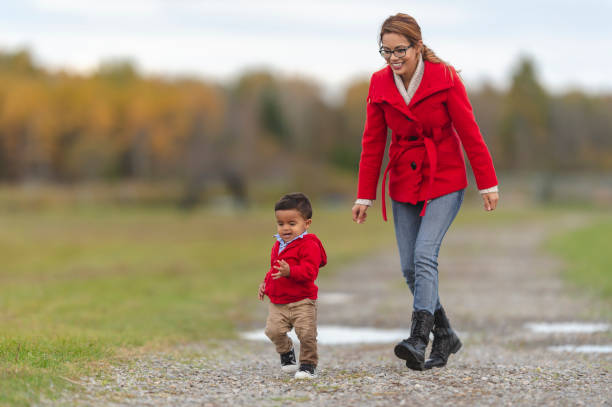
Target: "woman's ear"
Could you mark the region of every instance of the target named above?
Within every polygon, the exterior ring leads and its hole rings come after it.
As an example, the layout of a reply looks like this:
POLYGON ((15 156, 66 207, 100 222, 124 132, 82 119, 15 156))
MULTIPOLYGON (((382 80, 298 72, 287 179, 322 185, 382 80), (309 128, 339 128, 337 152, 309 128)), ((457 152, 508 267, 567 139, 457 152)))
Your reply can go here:
POLYGON ((422 54, 424 49, 423 41, 421 40, 420 40, 415 44, 415 48, 417 52, 418 53, 422 54))

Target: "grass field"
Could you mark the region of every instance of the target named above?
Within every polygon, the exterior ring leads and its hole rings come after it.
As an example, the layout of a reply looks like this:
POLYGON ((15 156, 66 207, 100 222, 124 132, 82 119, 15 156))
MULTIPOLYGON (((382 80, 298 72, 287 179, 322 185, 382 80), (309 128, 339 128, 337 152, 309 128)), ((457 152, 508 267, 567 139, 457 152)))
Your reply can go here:
MULTIPOLYGON (((118 209, 89 207, 46 211, 21 211, 0 214, 0 377, 0 404, 26 405, 52 386, 55 390, 70 385, 69 379, 98 368, 113 358, 135 349, 163 347, 169 344, 233 336, 236 323, 249 318, 249 310, 256 299, 257 286, 267 270, 275 225, 272 210, 257 210, 233 214, 204 211, 184 213, 174 209, 118 209)), ((334 267, 393 241, 392 227, 378 222, 369 222, 359 227, 351 222, 349 209, 316 210, 311 231, 320 235, 329 254, 329 266, 321 272, 332 272, 334 267)))
POLYGON ((612 215, 595 216, 589 225, 559 235, 552 238, 548 245, 551 250, 565 260, 566 264, 564 274, 567 279, 581 288, 603 297, 607 300, 612 300, 612 215))
MULTIPOLYGON (((203 210, 184 212, 171 208, 122 207, 86 205, 61 208, 1 209, 0 215, 0 405, 28 405, 41 394, 49 397, 81 376, 104 368, 117 359, 178 343, 233 337, 237 323, 250 321, 249 311, 256 302, 256 290, 268 267, 275 226, 272 211, 260 209, 234 213, 203 210)), ((312 230, 323 240, 330 263, 321 273, 331 273, 336 267, 387 245, 395 245, 392 223, 384 224, 374 207, 367 224, 358 226, 351 221, 348 208, 321 209, 316 207, 312 230)), ((562 236, 552 242, 550 247, 578 265, 568 276, 579 283, 607 286, 603 293, 610 296, 610 250, 606 249, 612 222, 606 222, 562 236)), ((456 223, 461 225, 485 222, 493 227, 536 218, 553 218, 567 209, 541 210, 506 210, 487 215, 478 208, 468 206, 461 211, 456 223)))

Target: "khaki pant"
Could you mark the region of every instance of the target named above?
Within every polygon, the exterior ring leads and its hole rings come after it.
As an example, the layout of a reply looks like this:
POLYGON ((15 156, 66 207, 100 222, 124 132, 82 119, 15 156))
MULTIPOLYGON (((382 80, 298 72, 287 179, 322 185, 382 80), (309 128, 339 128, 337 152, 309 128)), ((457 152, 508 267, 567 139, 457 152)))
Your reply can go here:
POLYGON ((316 366, 318 362, 317 345, 317 305, 315 300, 305 299, 297 302, 286 304, 269 304, 269 312, 266 323, 265 333, 276 346, 276 351, 280 354, 288 352, 292 349, 293 343, 287 334, 293 327, 300 342, 300 349, 299 362, 302 363, 312 364, 316 366))

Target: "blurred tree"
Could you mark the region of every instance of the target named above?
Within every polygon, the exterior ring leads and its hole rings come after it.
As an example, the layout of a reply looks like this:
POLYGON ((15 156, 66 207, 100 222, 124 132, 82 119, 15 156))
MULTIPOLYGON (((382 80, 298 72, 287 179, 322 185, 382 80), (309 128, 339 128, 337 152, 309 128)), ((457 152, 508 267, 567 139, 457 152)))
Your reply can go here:
POLYGON ((551 127, 550 100, 548 95, 536 78, 534 63, 531 59, 524 57, 520 61, 513 75, 511 87, 505 98, 504 113, 501 122, 500 136, 508 161, 503 164, 510 168, 521 170, 537 169, 542 170, 550 170, 553 166, 551 148, 551 127))
POLYGON ((559 164, 559 168, 568 171, 579 169, 584 170, 612 169, 612 123, 612 98, 603 96, 589 96, 579 91, 573 91, 552 100, 552 116, 553 130, 556 138, 555 149, 556 160, 559 164))
POLYGON ((35 65, 29 51, 25 50, 19 50, 13 53, 7 52, 5 53, 0 50, 0 73, 9 73, 12 75, 18 74, 31 76, 41 74, 42 70, 35 65))
MULTIPOLYGON (((190 208, 198 204, 209 185, 216 180, 220 180, 226 184, 226 189, 234 198, 236 202, 246 202, 246 190, 240 190, 236 185, 242 185, 241 181, 228 180, 226 175, 228 166, 233 165, 239 179, 243 175, 239 162, 234 161, 230 152, 231 146, 235 145, 234 140, 229 140, 224 137, 228 132, 228 128, 237 118, 232 116, 237 113, 232 107, 225 92, 217 87, 196 87, 192 83, 190 92, 184 93, 189 96, 184 102, 184 107, 189 113, 187 122, 183 123, 186 127, 186 136, 183 141, 182 172, 185 183, 185 189, 180 203, 183 208, 190 208)), ((187 81, 181 86, 191 86, 187 81)))
POLYGON ((506 154, 502 156, 501 166, 521 171, 536 170, 539 176, 536 194, 538 200, 547 201, 552 198, 552 174, 557 167, 554 161, 551 125, 551 105, 549 96, 537 80, 533 61, 529 58, 523 57, 513 75, 511 87, 505 98, 504 113, 501 123, 500 138, 500 143, 506 154))
POLYGON ((94 77, 119 85, 123 86, 132 81, 139 79, 139 75, 134 63, 130 60, 124 59, 112 59, 101 63, 94 77))
POLYGON ((338 136, 338 125, 337 112, 322 99, 320 88, 312 82, 304 79, 296 78, 280 80, 279 87, 280 98, 287 124, 290 144, 288 148, 296 153, 315 161, 328 161, 330 149, 338 136))
POLYGON ((335 139, 332 149, 331 156, 334 163, 340 167, 354 171, 358 171, 358 166, 361 150, 361 141, 364 129, 366 110, 366 102, 369 85, 369 80, 362 79, 353 83, 348 87, 342 104, 339 111, 341 123, 341 130, 335 139))
POLYGON ((47 178, 48 169, 48 151, 49 143, 43 143, 41 130, 48 122, 44 119, 50 116, 39 116, 50 103, 49 94, 45 91, 44 84, 27 78, 13 77, 3 84, 0 109, 0 138, 2 142, 2 155, 4 159, 3 168, 5 172, 1 175, 5 178, 16 181, 22 181, 33 179, 47 178))
MULTIPOLYGON (((471 90, 469 96, 473 109, 477 123, 493 157, 496 167, 504 168, 504 164, 509 161, 506 155, 507 152, 501 147, 499 125, 503 112, 505 97, 504 93, 497 89, 491 83, 484 83, 477 89, 471 90)), ((465 164, 469 164, 468 160, 465 164)))
POLYGON ((292 146, 288 129, 283 112, 281 108, 277 92, 273 87, 266 87, 262 89, 261 98, 261 105, 260 109, 261 115, 261 121, 263 129, 273 136, 283 145, 287 148, 291 148, 292 146))

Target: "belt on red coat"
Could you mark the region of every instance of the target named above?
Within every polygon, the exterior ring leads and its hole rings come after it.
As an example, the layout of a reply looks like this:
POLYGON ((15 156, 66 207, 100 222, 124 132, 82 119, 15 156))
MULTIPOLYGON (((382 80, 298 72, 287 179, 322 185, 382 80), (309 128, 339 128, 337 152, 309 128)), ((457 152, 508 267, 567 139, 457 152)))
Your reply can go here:
MULTIPOLYGON (((439 139, 441 135, 441 127, 436 127, 432 129, 432 137, 425 136, 421 126, 417 126, 417 131, 418 137, 423 139, 430 166, 430 173, 428 189, 426 196, 432 196, 433 184, 436 172, 437 164, 437 152, 435 144, 433 140, 435 138, 439 139)), ((385 198, 386 192, 386 181, 387 175, 392 166, 400 159, 404 152, 408 151, 409 148, 405 147, 391 156, 383 174, 382 187, 382 213, 384 221, 387 221, 386 210, 386 202, 385 198)), ((427 205, 430 200, 425 200, 420 215, 421 217, 425 215, 427 205)))

